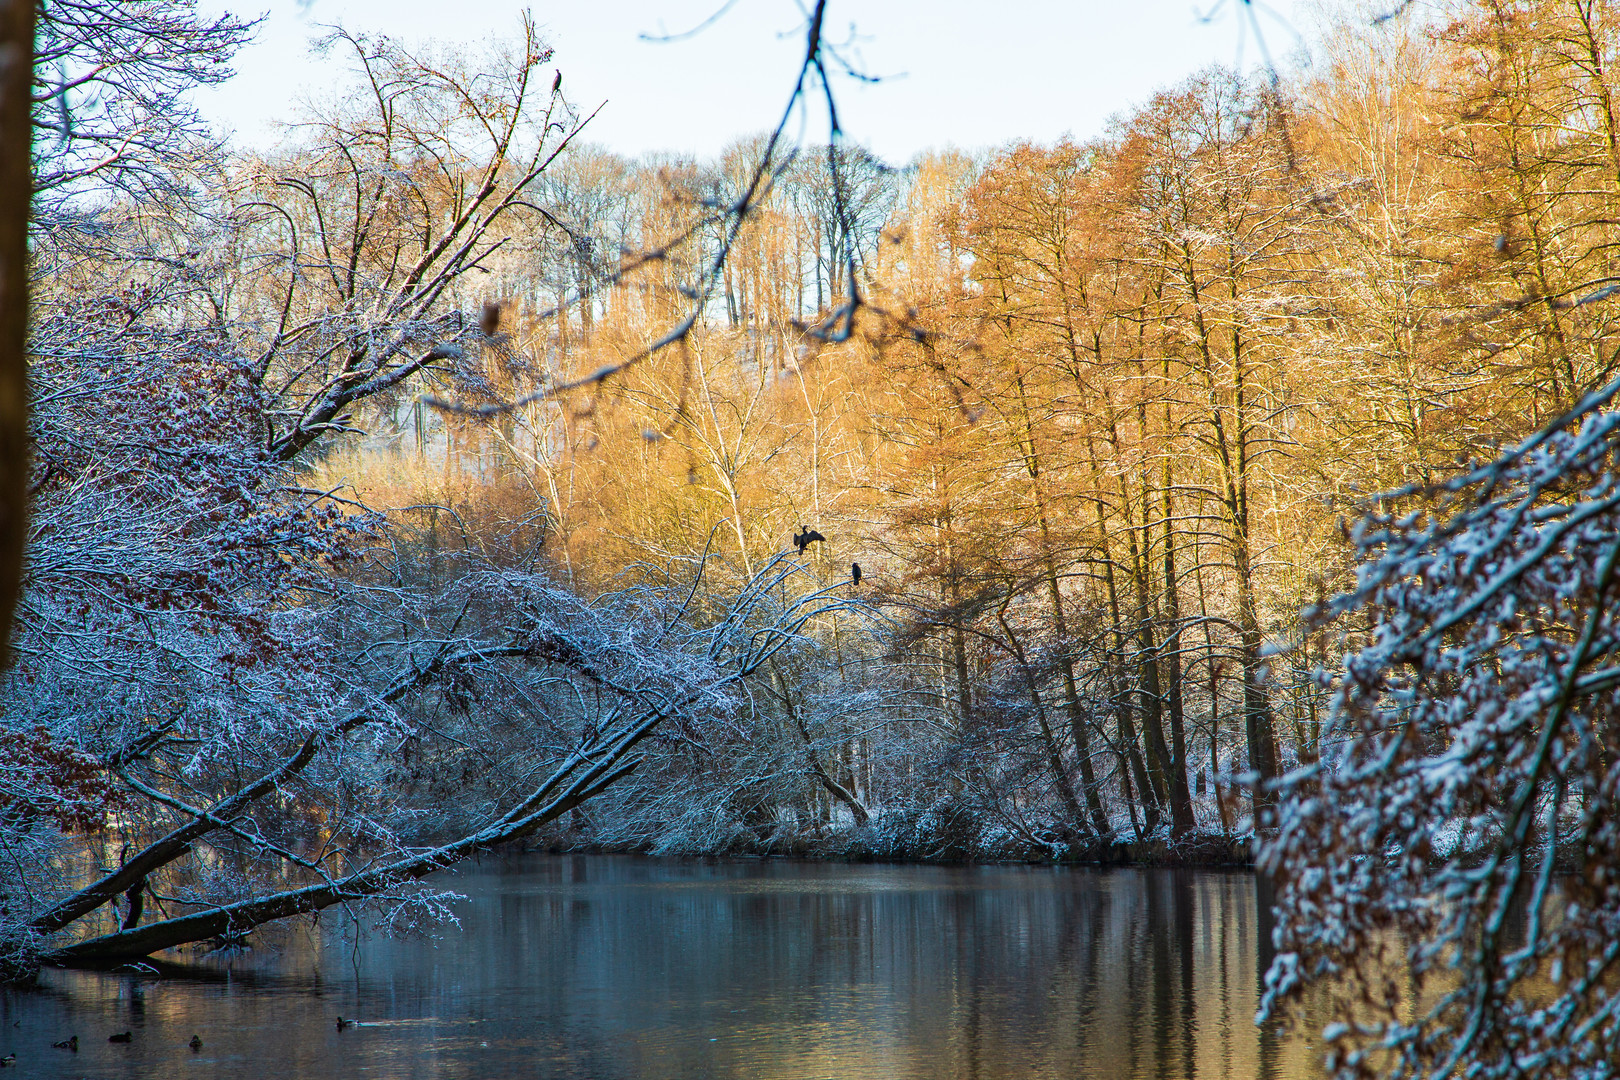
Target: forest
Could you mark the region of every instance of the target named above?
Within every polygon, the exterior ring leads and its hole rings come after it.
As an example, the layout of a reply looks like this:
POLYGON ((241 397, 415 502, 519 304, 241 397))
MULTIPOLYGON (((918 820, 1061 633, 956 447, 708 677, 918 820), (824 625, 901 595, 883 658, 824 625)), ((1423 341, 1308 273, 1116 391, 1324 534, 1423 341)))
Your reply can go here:
MULTIPOLYGON (((1282 1017, 1308 994, 1329 994, 1344 1019, 1323 1034, 1335 1075, 1612 1076, 1620 1032, 1620 738, 1609 718, 1620 697, 1619 325, 1620 9, 1604 0, 1466 0, 1327 16, 1303 74, 1208 70, 1123 110, 1100 138, 886 161, 847 141, 793 147, 780 130, 740 140, 718 159, 621 157, 599 146, 530 18, 499 49, 424 49, 341 28, 322 42, 345 91, 261 152, 220 144, 186 94, 222 79, 254 25, 179 1, 48 0, 34 25, 26 562, 0 692, 0 946, 7 972, 127 959, 364 902, 402 932, 450 917, 431 874, 477 852, 512 849, 1257 866, 1274 888, 1277 924, 1266 1009, 1282 1017), (1428 988, 1421 1007, 1387 975, 1391 955, 1428 988)), ((812 10, 793 109, 831 101, 821 4, 812 10)))

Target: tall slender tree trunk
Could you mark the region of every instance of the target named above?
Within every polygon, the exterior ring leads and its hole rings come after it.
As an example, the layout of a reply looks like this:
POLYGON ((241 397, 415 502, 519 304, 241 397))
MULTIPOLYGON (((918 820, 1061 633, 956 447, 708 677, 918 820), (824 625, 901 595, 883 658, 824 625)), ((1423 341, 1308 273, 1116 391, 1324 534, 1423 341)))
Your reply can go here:
MULTIPOLYGON (((1143 708, 1143 730, 1149 774, 1154 795, 1161 806, 1170 806, 1170 787, 1169 783, 1170 755, 1163 728, 1163 697, 1159 677, 1155 622, 1150 606, 1152 587, 1147 565, 1148 552, 1137 541, 1138 527, 1127 519, 1126 538, 1131 572, 1136 595, 1136 634, 1138 645, 1136 664, 1143 708)), ((1145 541, 1149 525, 1144 504, 1143 521, 1140 528, 1145 541)))
MULTIPOLYGON (((855 794, 831 775, 823 765, 814 747, 814 741, 800 710, 793 700, 790 688, 778 665, 772 660, 771 670, 786 711, 802 740, 802 750, 808 769, 825 791, 849 809, 857 827, 864 827, 870 822, 870 814, 855 794)), ((818 799, 817 820, 831 821, 829 815, 823 812, 818 799)), ((830 812, 830 803, 824 809, 830 812)))
POLYGON ((1020 409, 1023 425, 1021 449, 1036 511, 1041 546, 1042 568, 1052 612, 1054 634, 1064 681, 1065 704, 1087 806, 1096 832, 1106 837, 1111 831, 1096 782, 1085 710, 1080 701, 1058 573, 1047 503, 1042 465, 1036 443, 1024 372, 1015 367, 1020 409))
POLYGON ((1073 826, 1083 835, 1091 831, 1061 757, 1061 750, 1047 718, 1045 706, 1039 691, 1039 684, 1028 661, 1026 653, 1006 618, 1006 609, 1013 597, 1010 591, 997 612, 997 619, 1023 673, 1033 712, 1041 737, 1043 750, 1060 796, 1073 826))
POLYGON ((27 362, 29 252, 27 236, 32 190, 31 161, 31 100, 34 59, 35 0, 0 0, 0 667, 9 660, 9 629, 20 589, 27 517, 29 456, 27 362))
MULTIPOLYGON (((1136 791, 1141 792, 1146 828, 1149 833, 1157 828, 1160 816, 1158 804, 1154 800, 1150 781, 1140 751, 1134 720, 1135 702, 1127 687, 1120 685, 1125 679, 1125 657, 1127 653, 1114 557, 1101 498, 1093 501, 1098 527, 1098 544, 1103 563, 1105 588, 1112 627, 1113 655, 1109 664, 1114 691, 1117 738, 1129 770, 1122 778, 1122 795, 1130 802, 1130 779, 1134 778, 1136 791)), ((1092 445, 1091 460, 1094 477, 1100 481, 1102 474, 1092 445)))
MULTIPOLYGON (((1227 520, 1226 542, 1233 565, 1238 595, 1239 654, 1244 698, 1244 723, 1250 770, 1256 777, 1253 800, 1257 827, 1261 826, 1260 818, 1274 800, 1268 785, 1279 773, 1273 714, 1264 682, 1263 636, 1259 624, 1257 597, 1253 579, 1248 494, 1251 432, 1245 373, 1246 342, 1235 322, 1230 328, 1231 408, 1230 430, 1216 384, 1216 366, 1209 328, 1205 321, 1191 251, 1187 251, 1185 269, 1209 402, 1209 422, 1222 485, 1221 500, 1227 520)), ((1232 305, 1239 301, 1235 272, 1229 262, 1228 273, 1232 305)))
MULTIPOLYGON (((954 619, 948 635, 951 654, 951 667, 955 682, 957 714, 962 730, 966 730, 971 722, 973 699, 968 665, 965 634, 954 619)), ((951 611, 958 612, 963 601, 960 569, 954 540, 947 519, 943 529, 947 556, 946 589, 945 597, 951 611)))
POLYGON ((1163 465, 1162 502, 1162 523, 1164 535, 1164 613, 1167 636, 1159 657, 1160 676, 1165 685, 1165 696, 1171 735, 1169 777, 1173 835, 1181 836, 1191 832, 1196 825, 1188 782, 1188 763, 1183 702, 1183 667, 1180 656, 1181 634, 1178 581, 1176 572, 1171 459, 1166 454, 1163 465))

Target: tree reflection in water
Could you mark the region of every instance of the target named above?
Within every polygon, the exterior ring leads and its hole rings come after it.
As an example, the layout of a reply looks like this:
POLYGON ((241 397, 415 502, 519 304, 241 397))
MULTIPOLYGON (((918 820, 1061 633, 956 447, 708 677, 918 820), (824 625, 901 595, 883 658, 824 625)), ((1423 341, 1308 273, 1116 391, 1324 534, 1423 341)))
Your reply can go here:
POLYGON ((1304 1034, 1276 1035, 1253 1027, 1267 923, 1257 914, 1255 878, 1241 873, 867 865, 755 860, 680 860, 601 856, 528 856, 466 868, 451 884, 470 898, 461 908, 462 927, 433 940, 352 939, 351 928, 333 923, 236 957, 179 956, 185 973, 164 976, 47 971, 39 988, 0 993, 10 1051, 35 1075, 148 1074, 194 1058, 185 1043, 197 1032, 205 1043, 195 1059, 214 1076, 261 1076, 271 1059, 279 1076, 321 1078, 371 1073, 393 1077, 718 1078, 1061 1078, 1309 1077, 1317 1074, 1304 1034), (85 1041, 77 1057, 50 1047, 75 1032, 85 1041), (104 1032, 134 1029, 132 1044, 107 1046, 104 1032), (363 1025, 339 1033, 332 1018, 358 1015, 363 1025))

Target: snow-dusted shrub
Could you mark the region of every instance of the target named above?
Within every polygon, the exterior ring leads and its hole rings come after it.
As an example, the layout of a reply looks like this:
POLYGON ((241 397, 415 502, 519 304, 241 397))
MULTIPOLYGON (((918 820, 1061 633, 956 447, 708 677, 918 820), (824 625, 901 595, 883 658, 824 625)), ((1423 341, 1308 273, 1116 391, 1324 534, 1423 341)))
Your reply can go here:
POLYGON ((1620 573, 1620 414, 1610 410, 1620 385, 1610 385, 1535 438, 1441 486, 1393 492, 1354 534, 1363 559, 1355 588, 1319 613, 1346 626, 1356 646, 1333 679, 1337 697, 1321 761, 1288 774, 1280 788, 1279 829, 1263 846, 1260 866, 1277 880, 1277 955, 1268 977, 1265 1010, 1283 1013, 1312 987, 1331 1001, 1337 1020, 1325 1034, 1335 1076, 1611 1077, 1620 1057, 1620 573))

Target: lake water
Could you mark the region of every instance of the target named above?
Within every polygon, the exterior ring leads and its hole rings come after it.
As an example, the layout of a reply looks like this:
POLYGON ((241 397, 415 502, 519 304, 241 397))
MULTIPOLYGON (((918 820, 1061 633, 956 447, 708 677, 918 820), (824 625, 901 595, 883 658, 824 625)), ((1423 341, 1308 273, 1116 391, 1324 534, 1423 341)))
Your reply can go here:
POLYGON ((1319 1075, 1307 1039, 1255 1030, 1259 925, 1253 877, 1236 873, 983 866, 958 867, 533 855, 471 865, 440 880, 469 899, 457 907, 462 924, 433 939, 356 938, 343 916, 233 957, 180 955, 186 974, 165 976, 47 970, 37 987, 0 989, 0 1054, 16 1053, 19 1077, 496 1078, 787 1080, 987 1080, 1043 1078, 1293 1078, 1319 1075), (77 1054, 50 1046, 74 1033, 81 1039, 77 1054), (131 1043, 109 1044, 106 1035, 129 1030, 131 1043), (337 1015, 363 1021, 340 1033, 337 1015))

